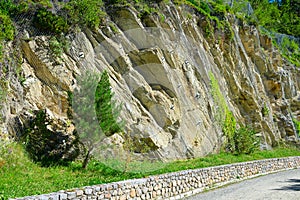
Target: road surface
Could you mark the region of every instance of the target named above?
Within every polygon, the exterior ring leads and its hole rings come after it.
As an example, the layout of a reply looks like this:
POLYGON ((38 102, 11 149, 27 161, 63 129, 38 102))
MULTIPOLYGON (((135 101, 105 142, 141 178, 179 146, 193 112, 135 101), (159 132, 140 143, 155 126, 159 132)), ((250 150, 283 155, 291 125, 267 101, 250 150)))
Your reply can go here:
POLYGON ((217 189, 202 193, 191 197, 185 198, 187 200, 250 200, 300 200, 300 169, 295 169, 268 175, 259 177, 252 179, 246 180, 239 183, 234 184, 217 189))

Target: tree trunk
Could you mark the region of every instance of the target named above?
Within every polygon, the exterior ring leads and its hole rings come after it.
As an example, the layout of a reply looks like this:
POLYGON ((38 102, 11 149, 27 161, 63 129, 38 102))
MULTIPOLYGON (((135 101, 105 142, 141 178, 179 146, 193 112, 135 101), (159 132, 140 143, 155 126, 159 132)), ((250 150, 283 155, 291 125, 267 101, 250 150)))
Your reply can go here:
POLYGON ((89 149, 82 164, 82 168, 85 169, 86 169, 87 166, 90 159, 90 157, 92 149, 89 149))

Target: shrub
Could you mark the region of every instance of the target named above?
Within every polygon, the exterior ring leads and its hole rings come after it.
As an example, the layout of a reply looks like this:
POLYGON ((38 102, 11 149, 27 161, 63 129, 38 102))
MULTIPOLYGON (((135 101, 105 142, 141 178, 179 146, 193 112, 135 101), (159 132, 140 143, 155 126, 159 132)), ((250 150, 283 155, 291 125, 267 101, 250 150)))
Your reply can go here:
POLYGON ((58 41, 56 37, 52 37, 49 42, 49 45, 51 50, 55 56, 60 57, 62 55, 63 51, 63 44, 58 41))
POLYGON ((224 145, 225 151, 238 154, 249 154, 253 152, 258 147, 259 141, 255 135, 255 131, 246 126, 243 126, 237 130, 236 125, 236 121, 232 113, 227 106, 226 101, 220 90, 218 82, 211 71, 209 74, 211 84, 212 96, 217 107, 215 115, 216 121, 222 128, 223 133, 226 138, 224 145))
POLYGON ((226 109, 225 115, 225 119, 223 123, 222 130, 227 139, 226 144, 225 142, 225 147, 226 151, 233 152, 235 151, 234 136, 236 129, 236 121, 232 113, 233 112, 228 111, 228 109, 226 109))
POLYGON ((296 120, 298 119, 293 118, 293 122, 296 130, 296 132, 300 138, 300 121, 296 120))
POLYGON ((13 0, 4 0, 0 1, 0 12, 1 12, 7 15, 11 14, 16 8, 16 5, 11 1, 13 0))
POLYGON ((211 10, 209 7, 209 5, 205 2, 204 1, 200 3, 200 8, 204 10, 206 13, 210 14, 211 10))
POLYGON ((1 43, 1 40, 12 40, 14 37, 14 32, 15 32, 13 23, 9 16, 4 13, 1 12, 1 9, 0 12, 0 41, 1 43))
POLYGON ((215 4, 214 9, 215 15, 219 17, 223 17, 227 12, 227 8, 228 9, 225 5, 221 4, 217 4, 219 3, 215 4))
POLYGON ((30 158, 35 162, 39 162, 42 166, 46 166, 60 164, 65 164, 69 161, 74 160, 78 155, 78 137, 68 135, 58 130, 51 130, 54 129, 59 129, 54 126, 51 128, 47 127, 53 125, 53 121, 47 116, 46 110, 40 110, 35 112, 35 118, 31 121, 29 126, 25 132, 20 138, 24 145, 26 150, 29 154, 30 158))
POLYGON ((73 0, 68 3, 67 4, 64 9, 67 11, 70 16, 69 20, 71 24, 78 24, 92 28, 96 28, 99 26, 101 18, 104 16, 104 12, 101 9, 101 8, 103 4, 101 0, 73 0))
POLYGON ((202 1, 188 0, 187 0, 187 4, 191 5, 192 6, 198 10, 198 11, 206 16, 206 15, 210 16, 210 14, 211 10, 209 6, 206 2, 202 1))
POLYGON ((212 72, 209 72, 209 75, 211 87, 211 91, 213 99, 216 105, 215 118, 218 125, 222 126, 226 117, 226 111, 228 111, 228 107, 227 106, 226 101, 220 89, 218 81, 212 72))
POLYGON ((69 30, 69 26, 66 19, 65 19, 61 16, 56 15, 49 11, 44 8, 42 8, 38 10, 36 15, 35 18, 35 25, 40 29, 48 32, 57 33, 55 34, 65 33, 69 30))
POLYGON ((248 154, 252 153, 257 149, 259 144, 259 140, 257 136, 254 134, 256 134, 254 130, 247 126, 241 126, 240 128, 235 130, 233 138, 234 141, 235 153, 239 155, 240 154, 248 154))
POLYGON ((297 43, 293 40, 288 38, 289 37, 284 37, 282 40, 281 44, 279 44, 279 48, 280 48, 282 55, 292 63, 299 67, 300 67, 300 49, 297 43))
POLYGON ((262 109, 262 113, 263 117, 264 117, 268 116, 270 112, 269 109, 265 103, 262 109))

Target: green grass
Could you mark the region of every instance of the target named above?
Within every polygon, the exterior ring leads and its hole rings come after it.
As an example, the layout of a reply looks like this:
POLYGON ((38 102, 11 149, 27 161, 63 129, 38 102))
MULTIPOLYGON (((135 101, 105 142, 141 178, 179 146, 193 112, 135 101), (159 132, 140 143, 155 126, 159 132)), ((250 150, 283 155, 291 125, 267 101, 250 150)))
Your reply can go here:
POLYGON ((221 165, 242 162, 271 158, 280 157, 296 156, 300 156, 300 151, 296 149, 292 148, 280 148, 270 151, 257 151, 250 155, 242 154, 237 156, 232 154, 224 153, 210 155, 206 157, 182 161, 178 161, 170 163, 165 169, 161 170, 162 173, 181 170, 188 169, 194 169, 208 167, 221 165))
POLYGON ((87 169, 83 170, 79 162, 74 162, 67 166, 42 167, 30 161, 24 152, 22 146, 18 144, 10 144, 4 149, 0 150, 0 199, 4 199, 39 194, 48 193, 58 191, 64 189, 70 189, 84 186, 111 182, 134 178, 146 177, 150 175, 158 174, 177 171, 188 169, 193 169, 220 165, 239 162, 269 158, 292 156, 300 156, 300 151, 293 148, 281 148, 270 151, 258 151, 250 155, 242 155, 236 156, 231 154, 223 153, 212 155, 202 158, 179 161, 171 162, 161 169, 151 173, 125 173, 114 170, 97 161, 91 161, 87 169))
POLYGON ((92 161, 86 170, 82 170, 80 164, 75 162, 67 166, 41 167, 37 164, 31 162, 23 151, 23 146, 16 144, 10 144, 6 153, 1 152, 0 158, 5 157, 0 160, 0 199, 2 198, 6 199, 10 197, 16 197, 53 192, 58 190, 84 186, 115 181, 126 179, 133 177, 142 177, 138 175, 126 174, 122 173, 109 168, 98 162, 92 161))

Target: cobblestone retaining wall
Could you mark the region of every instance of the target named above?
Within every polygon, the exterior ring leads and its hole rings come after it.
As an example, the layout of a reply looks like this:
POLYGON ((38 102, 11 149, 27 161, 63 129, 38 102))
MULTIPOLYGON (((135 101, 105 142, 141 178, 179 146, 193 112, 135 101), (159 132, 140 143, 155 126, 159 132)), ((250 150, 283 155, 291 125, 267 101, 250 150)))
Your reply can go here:
POLYGON ((213 167, 189 170, 153 176, 147 178, 130 180, 105 184, 91 186, 75 189, 61 191, 49 194, 17 198, 20 200, 47 200, 90 199, 120 200, 169 199, 180 199, 200 192, 208 188, 214 187, 248 178, 279 171, 296 168, 300 168, 300 157, 289 157, 287 158, 269 159, 213 167))

